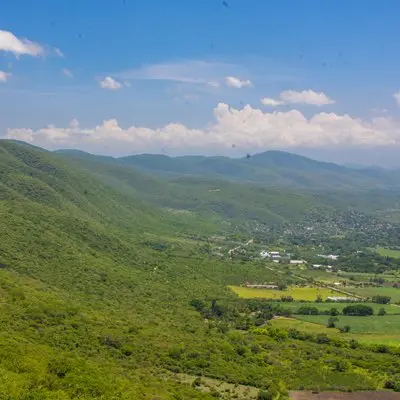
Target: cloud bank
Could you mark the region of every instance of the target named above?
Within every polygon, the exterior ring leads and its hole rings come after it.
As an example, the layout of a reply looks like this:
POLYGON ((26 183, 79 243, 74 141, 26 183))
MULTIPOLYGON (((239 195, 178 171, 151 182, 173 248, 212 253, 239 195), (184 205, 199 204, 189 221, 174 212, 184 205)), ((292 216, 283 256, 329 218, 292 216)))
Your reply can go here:
POLYGON ((400 122, 388 117, 378 117, 371 120, 363 120, 346 114, 342 115, 320 112, 307 119, 298 109, 285 112, 265 112, 247 105, 239 110, 220 102, 214 109, 214 122, 204 129, 193 129, 178 123, 171 123, 157 129, 132 126, 123 129, 115 119, 106 120, 94 128, 82 128, 77 120, 73 120, 68 127, 62 128, 51 125, 41 129, 35 130, 28 128, 13 128, 7 130, 7 138, 21 140, 47 148, 75 148, 91 151, 107 148, 109 154, 124 154, 146 152, 159 152, 163 148, 173 149, 177 152, 184 152, 188 148, 203 152, 208 150, 225 152, 234 145, 238 149, 263 150, 273 148, 322 148, 361 147, 372 148, 378 146, 400 146, 400 122))

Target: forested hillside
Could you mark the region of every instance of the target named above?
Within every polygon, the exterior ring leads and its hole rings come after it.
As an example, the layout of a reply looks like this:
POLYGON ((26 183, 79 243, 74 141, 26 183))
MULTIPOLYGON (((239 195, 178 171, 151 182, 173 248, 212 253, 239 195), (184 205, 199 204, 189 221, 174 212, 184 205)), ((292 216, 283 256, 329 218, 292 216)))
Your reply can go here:
POLYGON ((117 165, 113 161, 75 160, 20 143, 0 141, 0 308, 0 399, 209 399, 222 396, 217 385, 206 392, 197 389, 198 384, 188 385, 182 376, 212 378, 222 382, 252 386, 259 395, 286 396, 286 389, 307 389, 372 390, 398 384, 398 349, 364 346, 339 339, 332 340, 325 336, 301 336, 295 331, 256 328, 278 312, 268 305, 241 300, 226 286, 242 284, 246 280, 284 283, 283 278, 260 261, 218 258, 206 251, 206 238, 215 234, 232 234, 236 229, 233 221, 254 216, 269 225, 294 218, 305 218, 310 209, 335 210, 307 194, 260 190, 253 194, 243 186, 221 181, 205 181, 185 177, 166 182, 117 165))

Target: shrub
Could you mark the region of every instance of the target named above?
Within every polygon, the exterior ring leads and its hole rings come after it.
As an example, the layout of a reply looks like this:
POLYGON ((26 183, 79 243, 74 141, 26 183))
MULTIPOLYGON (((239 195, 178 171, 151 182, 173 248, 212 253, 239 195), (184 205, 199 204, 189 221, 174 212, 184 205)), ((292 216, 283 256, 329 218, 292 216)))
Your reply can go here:
POLYGON ((390 303, 391 299, 391 297, 387 296, 377 295, 372 297, 372 302, 379 304, 386 304, 390 303))
POLYGON ((304 315, 318 315, 319 313, 319 312, 318 308, 315 307, 303 306, 297 310, 297 314, 304 315))
POLYGON ((365 305, 361 304, 357 304, 355 305, 350 305, 344 308, 342 312, 343 312, 343 315, 358 316, 366 316, 373 315, 373 311, 372 307, 365 305))

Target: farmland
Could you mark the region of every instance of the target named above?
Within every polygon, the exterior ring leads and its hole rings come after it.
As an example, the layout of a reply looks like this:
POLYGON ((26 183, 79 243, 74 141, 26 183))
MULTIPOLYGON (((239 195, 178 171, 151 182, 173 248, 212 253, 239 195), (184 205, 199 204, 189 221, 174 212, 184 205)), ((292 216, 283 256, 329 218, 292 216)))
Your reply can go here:
POLYGON ((400 258, 400 250, 389 249, 381 247, 380 247, 375 250, 381 255, 381 256, 395 258, 400 258))
POLYGON ((385 330, 379 328, 379 318, 386 322, 393 317, 386 317, 343 317, 339 316, 339 322, 337 326, 340 328, 345 325, 351 325, 351 333, 342 333, 336 328, 327 328, 326 324, 329 316, 300 316, 301 319, 287 318, 277 318, 271 321, 271 326, 284 329, 294 329, 311 334, 318 334, 322 333, 326 334, 330 337, 337 337, 349 340, 353 339, 364 344, 377 344, 396 346, 400 345, 399 323, 400 319, 396 319, 396 323, 389 328, 390 324, 386 324, 386 331, 381 333, 367 333, 366 331, 379 330, 385 330), (374 328, 370 329, 368 323, 372 324, 374 328), (357 320, 366 320, 361 322, 357 320))
MULTIPOLYGON (((292 302, 288 302, 284 303, 280 302, 272 303, 274 305, 282 305, 284 309, 289 309, 292 313, 296 313, 299 308, 304 306, 317 308, 321 312, 327 312, 333 308, 336 308, 340 313, 343 309, 343 308, 349 305, 348 303, 342 303, 320 302, 303 302, 296 301, 292 302)), ((400 307, 393 305, 383 305, 372 303, 362 303, 373 308, 375 314, 377 314, 380 309, 384 308, 387 314, 391 315, 400 314, 400 307)))
POLYGON ((258 298, 273 299, 280 300, 282 296, 291 296, 294 300, 315 301, 319 295, 324 300, 330 296, 338 296, 338 293, 332 290, 326 288, 310 287, 297 287, 293 286, 283 290, 258 289, 236 286, 229 286, 239 297, 246 298, 258 298))
MULTIPOLYGON (((400 315, 370 316, 363 317, 359 316, 340 316, 338 316, 339 321, 336 326, 339 328, 347 325, 351 326, 351 333, 374 334, 397 334, 400 341, 400 315)), ((328 318, 328 316, 319 315, 313 316, 298 316, 299 319, 309 322, 326 326, 328 318)))
POLYGON ((371 298, 376 295, 387 296, 391 297, 391 303, 400 302, 400 289, 395 288, 391 287, 364 287, 362 288, 348 288, 347 290, 356 294, 367 298, 371 298))

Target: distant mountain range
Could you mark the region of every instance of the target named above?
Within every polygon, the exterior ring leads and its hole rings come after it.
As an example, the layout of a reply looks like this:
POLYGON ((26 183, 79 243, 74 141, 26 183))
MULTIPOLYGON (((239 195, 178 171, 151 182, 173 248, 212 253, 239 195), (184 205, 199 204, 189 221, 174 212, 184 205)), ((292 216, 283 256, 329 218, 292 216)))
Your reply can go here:
POLYGON ((287 152, 279 151, 270 151, 241 158, 193 156, 170 157, 166 155, 148 154, 134 155, 126 157, 117 158, 102 156, 95 156, 84 152, 73 150, 62 150, 56 152, 65 157, 72 157, 76 159, 88 158, 106 163, 135 167, 139 170, 159 176, 170 177, 186 176, 209 177, 237 181, 256 183, 268 186, 288 187, 306 189, 371 189, 375 188, 387 189, 400 187, 400 172, 373 167, 367 168, 342 166, 334 163, 322 162, 287 152))

